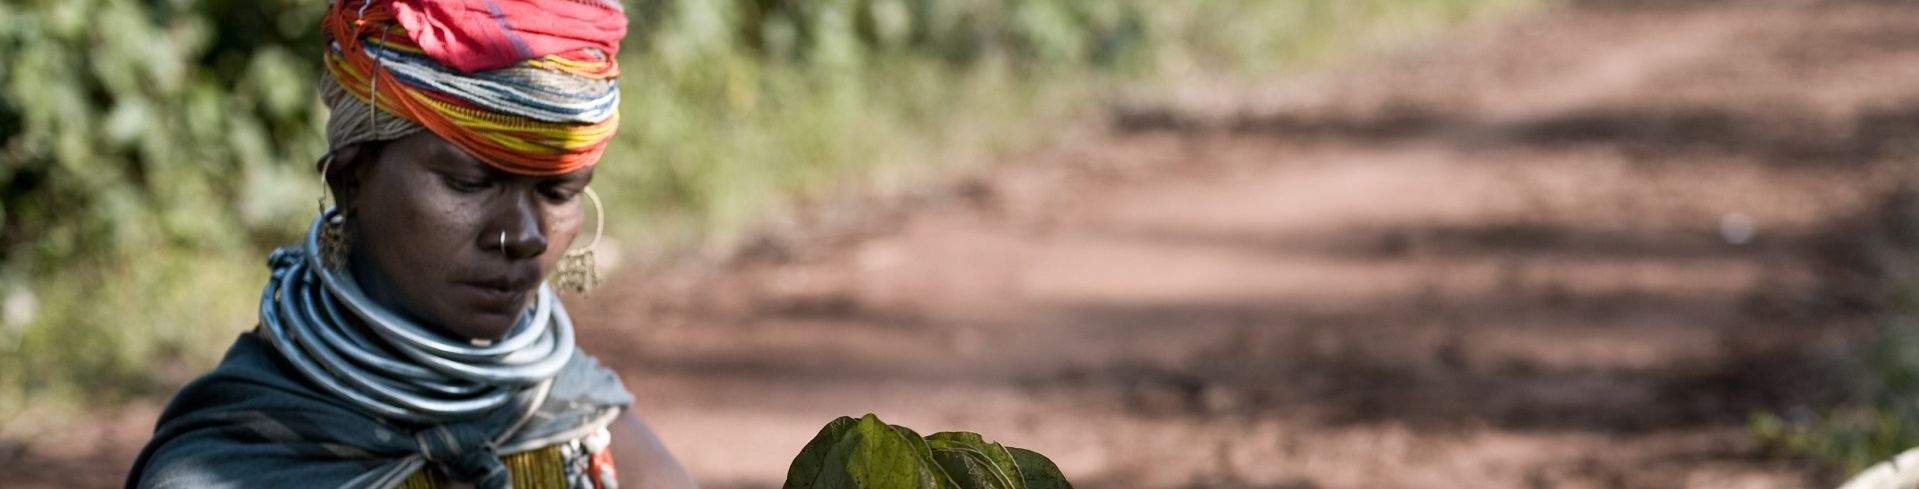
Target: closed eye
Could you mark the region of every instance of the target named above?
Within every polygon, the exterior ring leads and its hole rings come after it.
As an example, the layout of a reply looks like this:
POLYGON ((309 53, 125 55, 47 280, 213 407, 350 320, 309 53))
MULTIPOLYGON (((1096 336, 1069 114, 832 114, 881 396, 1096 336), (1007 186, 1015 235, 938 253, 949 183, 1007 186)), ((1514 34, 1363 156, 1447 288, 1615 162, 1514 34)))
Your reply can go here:
POLYGON ((571 187, 566 185, 555 184, 546 186, 540 191, 545 197, 557 203, 564 203, 572 201, 579 195, 580 191, 571 187))
POLYGON ((484 180, 476 180, 457 177, 449 175, 441 175, 442 182, 448 188, 456 192, 463 193, 475 193, 484 190, 490 186, 490 183, 484 180))

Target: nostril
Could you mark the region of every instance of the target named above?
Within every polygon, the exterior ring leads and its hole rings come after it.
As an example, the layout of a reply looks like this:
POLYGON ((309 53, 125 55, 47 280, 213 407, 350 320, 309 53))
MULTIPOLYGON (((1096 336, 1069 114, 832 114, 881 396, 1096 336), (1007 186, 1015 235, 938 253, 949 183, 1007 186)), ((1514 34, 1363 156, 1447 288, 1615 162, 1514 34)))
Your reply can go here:
POLYGON ((501 240, 501 250, 509 259, 522 259, 538 257, 544 254, 548 247, 548 242, 543 233, 539 232, 537 228, 532 228, 527 231, 519 232, 507 232, 501 240))

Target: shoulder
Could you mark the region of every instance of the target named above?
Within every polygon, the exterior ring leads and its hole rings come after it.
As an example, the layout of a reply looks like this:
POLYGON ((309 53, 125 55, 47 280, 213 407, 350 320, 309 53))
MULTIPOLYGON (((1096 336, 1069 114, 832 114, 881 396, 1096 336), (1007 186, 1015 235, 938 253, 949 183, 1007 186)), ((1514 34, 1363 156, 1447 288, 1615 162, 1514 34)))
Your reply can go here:
POLYGON ((612 455, 619 470, 622 487, 645 489, 693 489, 697 486, 681 464, 671 453, 650 426, 629 411, 620 415, 610 428, 612 435, 612 455))
POLYGON ((611 436, 610 451, 622 487, 644 489, 693 489, 697 487, 690 476, 649 425, 630 409, 635 397, 626 389, 616 372, 600 364, 596 357, 577 351, 575 356, 561 372, 547 401, 576 406, 589 405, 619 408, 619 414, 606 427, 611 436))
POLYGON ((346 430, 364 434, 388 431, 385 426, 334 402, 307 386, 279 362, 270 346, 251 334, 241 335, 216 369, 185 386, 169 404, 158 421, 155 432, 129 471, 128 487, 254 487, 307 485, 319 481, 351 479, 366 472, 365 465, 330 457, 314 457, 315 453, 336 451, 342 448, 328 439, 346 430), (330 458, 343 463, 313 462, 330 458))
POLYGON ((604 366, 594 357, 577 349, 572 357, 556 376, 553 388, 548 398, 572 402, 581 402, 599 405, 623 407, 630 404, 634 398, 624 385, 617 372, 604 366))

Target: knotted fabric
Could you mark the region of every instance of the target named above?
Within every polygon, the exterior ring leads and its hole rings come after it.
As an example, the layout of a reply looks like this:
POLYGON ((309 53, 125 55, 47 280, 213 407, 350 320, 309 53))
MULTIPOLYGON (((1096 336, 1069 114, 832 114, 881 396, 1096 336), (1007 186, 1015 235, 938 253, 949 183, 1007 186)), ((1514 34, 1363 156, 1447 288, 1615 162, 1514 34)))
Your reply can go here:
POLYGON ((321 82, 321 95, 332 111, 326 130, 330 146, 395 139, 421 129, 429 130, 469 154, 501 170, 517 174, 539 176, 563 174, 596 165, 619 124, 618 43, 625 33, 626 18, 619 3, 611 0, 336 0, 321 25, 330 42, 324 55, 328 79, 321 82))
POLYGON ((442 468, 452 480, 470 481, 477 487, 487 488, 508 487, 509 475, 505 466, 500 462, 493 441, 480 432, 472 430, 457 430, 442 426, 415 433, 414 437, 419 446, 419 453, 428 461, 442 468))

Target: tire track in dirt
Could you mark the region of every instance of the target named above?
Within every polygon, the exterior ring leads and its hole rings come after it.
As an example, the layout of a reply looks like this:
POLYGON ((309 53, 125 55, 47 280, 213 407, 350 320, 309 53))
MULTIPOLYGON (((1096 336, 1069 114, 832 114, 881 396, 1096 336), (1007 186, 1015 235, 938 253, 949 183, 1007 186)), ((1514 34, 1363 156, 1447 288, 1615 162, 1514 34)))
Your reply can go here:
POLYGON ((1766 455, 1743 431, 1750 411, 1812 403, 1832 393, 1824 361, 1864 328, 1863 312, 1834 296, 1820 253, 1886 191, 1919 130, 1919 7, 1893 2, 1578 2, 1513 22, 1466 32, 1254 100, 1281 101, 1211 113, 1174 107, 1124 112, 1112 131, 1009 167, 906 215, 885 230, 847 239, 792 238, 720 271, 626 283, 585 307, 602 327, 589 337, 640 393, 642 411, 706 483, 722 487, 775 486, 792 452, 832 416, 870 412, 923 431, 966 429, 1050 454, 1084 487, 1360 488, 1375 487, 1805 487, 1831 484, 1835 473, 1766 455))

